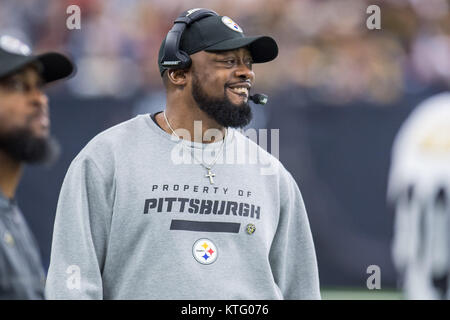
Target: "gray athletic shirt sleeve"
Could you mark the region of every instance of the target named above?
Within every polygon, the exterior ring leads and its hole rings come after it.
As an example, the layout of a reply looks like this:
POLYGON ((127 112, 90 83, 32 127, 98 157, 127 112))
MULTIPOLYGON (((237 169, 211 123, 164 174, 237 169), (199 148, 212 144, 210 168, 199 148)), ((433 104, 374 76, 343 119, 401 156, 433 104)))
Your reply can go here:
MULTIPOLYGON (((311 231, 300 190, 292 177, 276 158, 267 153, 236 130, 229 129, 223 157, 211 170, 215 175, 211 185, 204 168, 198 163, 186 163, 191 157, 190 152, 180 157, 181 144, 159 128, 148 115, 141 115, 105 131, 91 140, 70 165, 61 189, 55 221, 50 263, 46 286, 46 298, 51 299, 320 299, 318 269, 311 231), (252 149, 262 158, 256 164, 247 160, 251 157, 252 149), (242 161, 224 161, 233 154, 242 161), (243 152, 242 145, 250 146, 243 152)), ((213 143, 210 148, 219 148, 221 143, 213 143)), ((205 163, 216 157, 212 153, 210 158, 206 157, 205 163)), ((192 150, 201 151, 199 143, 192 150)))

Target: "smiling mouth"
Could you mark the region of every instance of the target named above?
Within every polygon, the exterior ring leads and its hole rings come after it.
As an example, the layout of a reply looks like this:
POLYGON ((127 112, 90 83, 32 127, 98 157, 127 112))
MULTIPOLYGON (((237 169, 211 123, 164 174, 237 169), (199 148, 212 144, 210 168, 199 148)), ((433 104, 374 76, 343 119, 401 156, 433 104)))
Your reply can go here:
POLYGON ((38 123, 40 127, 47 128, 50 126, 50 120, 48 116, 42 115, 37 115, 33 117, 31 121, 38 123))
POLYGON ((39 118, 40 122, 40 123, 42 126, 47 128, 48 126, 49 128, 50 122, 50 121, 48 117, 43 116, 39 118))
POLYGON ((244 98, 248 98, 249 94, 249 89, 244 87, 236 87, 230 88, 232 87, 227 87, 228 90, 237 95, 244 98))

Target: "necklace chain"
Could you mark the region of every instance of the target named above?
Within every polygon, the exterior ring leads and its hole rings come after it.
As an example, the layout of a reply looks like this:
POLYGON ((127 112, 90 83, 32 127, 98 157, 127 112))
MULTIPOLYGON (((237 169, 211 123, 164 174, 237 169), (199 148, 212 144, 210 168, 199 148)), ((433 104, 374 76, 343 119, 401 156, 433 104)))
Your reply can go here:
MULTIPOLYGON (((225 135, 222 141, 221 148, 220 146, 220 151, 217 155, 216 157, 211 164, 206 164, 202 161, 199 161, 195 156, 195 152, 193 153, 191 149, 191 156, 201 164, 205 169, 210 170, 216 163, 223 151, 226 141, 228 133, 228 131, 225 127, 225 135)), ((183 140, 175 131, 171 126, 167 118, 165 111, 163 111, 164 118, 166 123, 172 132, 181 142, 184 147, 187 147, 184 142, 184 138, 183 140)))

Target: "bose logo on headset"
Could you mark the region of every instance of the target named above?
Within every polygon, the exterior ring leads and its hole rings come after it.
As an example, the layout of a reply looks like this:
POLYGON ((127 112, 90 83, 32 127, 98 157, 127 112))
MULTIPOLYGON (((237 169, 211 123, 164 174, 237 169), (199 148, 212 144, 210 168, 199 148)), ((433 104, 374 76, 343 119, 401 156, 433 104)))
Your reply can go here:
POLYGON ((166 65, 177 65, 182 61, 164 61, 163 63, 164 67, 166 65))
POLYGON ((196 8, 188 10, 186 16, 188 16, 193 13, 202 9, 203 8, 196 8))

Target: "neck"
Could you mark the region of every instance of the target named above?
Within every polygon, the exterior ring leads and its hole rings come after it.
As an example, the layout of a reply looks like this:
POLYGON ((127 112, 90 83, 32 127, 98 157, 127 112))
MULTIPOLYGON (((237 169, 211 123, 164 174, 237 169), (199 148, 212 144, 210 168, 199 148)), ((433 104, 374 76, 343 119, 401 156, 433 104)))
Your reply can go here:
POLYGON ((14 198, 16 190, 20 180, 22 172, 22 164, 16 160, 12 159, 9 155, 0 150, 0 189, 5 196, 10 199, 14 198))
POLYGON ((170 123, 170 128, 167 124, 163 114, 161 113, 156 116, 156 120, 163 130, 170 134, 173 134, 171 128, 175 130, 182 129, 189 131, 189 135, 184 135, 181 130, 176 133, 186 140, 201 143, 210 143, 219 141, 223 139, 226 132, 226 128, 220 125, 213 119, 212 119, 196 105, 190 105, 179 103, 178 104, 170 103, 168 98, 168 102, 165 111, 168 122, 170 123), (218 131, 212 131, 206 132, 211 129, 214 129, 218 131), (200 120, 200 124, 195 122, 200 120))

